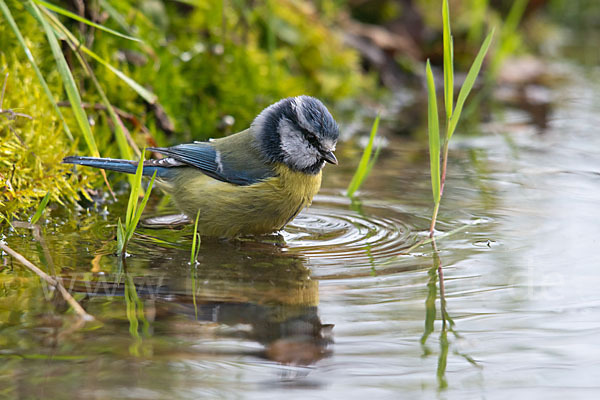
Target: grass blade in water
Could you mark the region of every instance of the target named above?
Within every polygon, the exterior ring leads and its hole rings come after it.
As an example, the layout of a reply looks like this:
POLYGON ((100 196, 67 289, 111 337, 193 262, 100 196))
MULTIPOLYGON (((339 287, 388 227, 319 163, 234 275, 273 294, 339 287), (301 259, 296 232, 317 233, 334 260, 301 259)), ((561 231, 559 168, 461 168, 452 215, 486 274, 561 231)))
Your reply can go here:
POLYGON ((494 34, 494 29, 487 36, 468 73, 459 93, 455 109, 450 120, 450 124, 448 130, 448 135, 447 140, 449 140, 455 131, 457 125, 465 102, 471 90, 480 71, 483 61, 491 43, 492 38, 494 34))
POLYGON ((380 114, 378 114, 372 126, 370 134, 369 141, 362 155, 361 159, 352 179, 348 187, 346 195, 351 198, 354 194, 360 187, 368 175, 372 166, 370 163, 373 147, 374 139, 377 133, 380 118, 380 114))
POLYGON ((191 253, 190 262, 191 265, 194 265, 195 261, 196 261, 200 246, 201 238, 198 232, 198 224, 199 220, 200 210, 198 210, 197 215, 195 220, 193 237, 191 253))
POLYGON ((126 231, 128 231, 137 209, 137 204, 139 196, 139 192, 141 187, 141 182, 143 170, 144 157, 140 158, 136 171, 134 182, 130 190, 130 195, 128 200, 128 204, 126 212, 126 218, 125 223, 126 231))
POLYGON ((157 171, 155 171, 151 179, 146 192, 139 207, 138 207, 135 215, 133 221, 131 221, 131 228, 130 237, 132 236, 134 231, 138 224, 141 217, 143 211, 149 199, 150 195, 156 176, 157 171))
POLYGON ((448 0, 444 0, 443 3, 443 52, 444 74, 445 107, 447 119, 451 118, 453 111, 453 91, 454 85, 453 78, 453 39, 451 33, 448 0))
POLYGON ((148 201, 156 176, 156 170, 154 173, 144 196, 138 207, 138 201, 141 191, 141 183, 143 172, 144 157, 145 149, 144 149, 136 170, 136 172, 130 192, 126 214, 126 218, 124 227, 119 220, 117 232, 118 249, 121 254, 125 254, 127 245, 133 234, 141 217, 143 211, 148 201))
POLYGON ((47 205, 49 201, 50 196, 50 192, 47 192, 43 199, 41 201, 37 208, 35 213, 31 220, 31 224, 36 224, 41 217, 43 212, 47 205))
POLYGON ((428 129, 429 141, 430 163, 430 168, 432 188, 434 203, 439 203, 440 199, 440 144, 439 121, 437 102, 434 79, 429 60, 428 59, 426 66, 426 72, 428 95, 428 129))

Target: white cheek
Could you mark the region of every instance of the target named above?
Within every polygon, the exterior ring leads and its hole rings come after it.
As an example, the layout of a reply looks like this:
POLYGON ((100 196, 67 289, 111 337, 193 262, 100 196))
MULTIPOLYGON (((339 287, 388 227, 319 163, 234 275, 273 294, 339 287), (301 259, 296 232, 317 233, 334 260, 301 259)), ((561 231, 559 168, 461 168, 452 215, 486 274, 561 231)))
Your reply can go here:
POLYGON ((279 122, 279 129, 281 141, 281 149, 284 155, 284 160, 285 162, 294 166, 299 169, 303 169, 313 165, 319 161, 319 154, 306 140, 300 132, 293 128, 293 126, 290 121, 284 118, 279 122))

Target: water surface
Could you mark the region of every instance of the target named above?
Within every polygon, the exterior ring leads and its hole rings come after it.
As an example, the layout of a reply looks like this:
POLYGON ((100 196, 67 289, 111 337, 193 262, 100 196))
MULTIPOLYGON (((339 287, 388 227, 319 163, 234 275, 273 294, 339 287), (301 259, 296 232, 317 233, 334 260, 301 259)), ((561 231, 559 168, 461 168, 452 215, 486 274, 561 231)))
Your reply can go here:
MULTIPOLYGON (((437 241, 437 255, 430 244, 406 251, 423 237, 429 223, 431 201, 426 143, 387 134, 389 144, 355 203, 342 196, 357 156, 341 145, 340 168, 326 167, 324 185, 311 208, 303 212, 280 235, 256 240, 203 242, 196 265, 190 265, 191 230, 140 229, 129 247, 130 256, 123 263, 115 255, 114 222, 123 211, 123 202, 107 205, 107 212, 55 210, 44 224, 39 241, 25 228, 9 234, 5 242, 45 269, 64 278, 65 284, 96 321, 79 327, 75 315, 58 295, 4 254, 0 259, 0 394, 15 398, 274 398, 460 398, 592 398, 600 392, 600 272, 596 253, 600 243, 600 185, 599 86, 580 82, 574 73, 567 84, 552 90, 553 101, 543 128, 522 109, 505 107, 493 112, 491 121, 458 133, 453 139, 448 179, 438 223, 439 236, 459 227, 463 230, 437 241), (437 265, 443 266, 447 321, 443 327, 437 265)), ((148 213, 158 212, 158 196, 148 213)))

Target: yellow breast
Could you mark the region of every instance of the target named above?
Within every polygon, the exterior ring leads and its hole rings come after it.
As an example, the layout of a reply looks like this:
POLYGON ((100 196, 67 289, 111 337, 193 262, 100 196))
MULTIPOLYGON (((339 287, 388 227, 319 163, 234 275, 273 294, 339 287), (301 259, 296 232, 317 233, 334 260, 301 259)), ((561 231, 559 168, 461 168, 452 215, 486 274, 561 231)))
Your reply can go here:
POLYGON ((183 170, 172 184, 165 185, 165 189, 171 193, 178 208, 194 220, 199 209, 200 211, 198 230, 202 236, 233 237, 252 234, 265 234, 280 230, 304 208, 310 205, 321 184, 321 172, 315 175, 310 175, 292 170, 282 164, 275 166, 277 176, 252 185, 240 186, 219 181, 209 177, 198 171, 191 168, 183 170))

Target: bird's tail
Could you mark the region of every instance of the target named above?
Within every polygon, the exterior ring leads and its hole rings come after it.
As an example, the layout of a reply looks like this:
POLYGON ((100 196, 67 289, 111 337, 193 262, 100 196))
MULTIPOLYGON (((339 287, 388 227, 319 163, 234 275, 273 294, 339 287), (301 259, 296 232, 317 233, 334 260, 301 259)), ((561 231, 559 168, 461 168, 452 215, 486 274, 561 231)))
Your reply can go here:
MULTIPOLYGON (((131 174, 135 174, 137 169, 138 163, 134 161, 119 159, 88 157, 74 156, 67 156, 62 161, 63 163, 80 165, 121 172, 131 174)), ((159 177, 166 176, 168 169, 158 165, 154 162, 159 160, 149 160, 144 162, 143 175, 148 176, 152 176, 156 170, 156 176, 159 177)))

